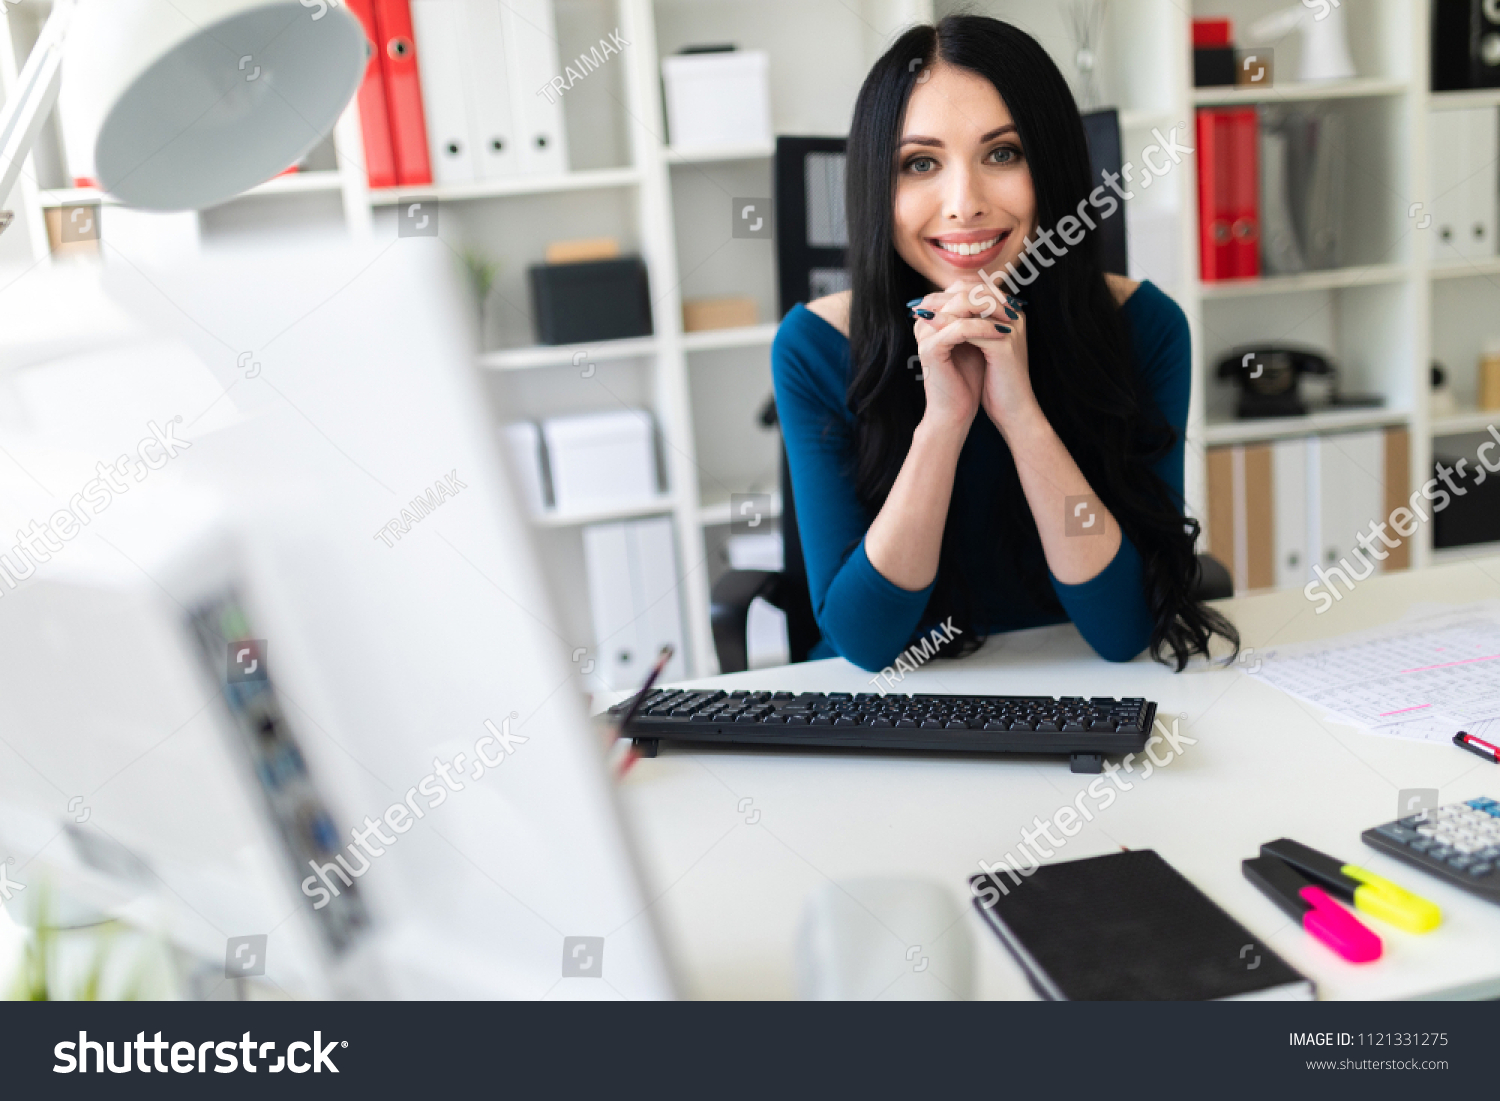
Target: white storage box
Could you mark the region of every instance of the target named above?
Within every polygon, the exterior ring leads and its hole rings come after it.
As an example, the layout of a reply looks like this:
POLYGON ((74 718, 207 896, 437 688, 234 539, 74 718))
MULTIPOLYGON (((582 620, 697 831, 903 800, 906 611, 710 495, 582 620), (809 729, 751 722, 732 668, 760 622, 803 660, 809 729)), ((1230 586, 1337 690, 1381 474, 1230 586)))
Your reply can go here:
POLYGON ((638 689, 664 644, 675 648, 660 680, 667 684, 686 676, 679 583, 671 519, 661 518, 585 526, 582 534, 600 677, 613 689, 638 689))
POLYGON ((633 505, 659 497, 651 414, 645 410, 630 409, 554 418, 542 424, 555 506, 559 512, 570 513, 633 505))
POLYGON ((543 462, 543 454, 540 431, 534 422, 525 421, 504 425, 502 431, 509 465, 521 490, 526 507, 532 515, 540 515, 546 510, 548 497, 543 462))
POLYGON ((672 56, 662 60, 670 143, 676 149, 698 149, 757 144, 768 145, 773 141, 768 83, 768 55, 762 51, 729 51, 672 56))

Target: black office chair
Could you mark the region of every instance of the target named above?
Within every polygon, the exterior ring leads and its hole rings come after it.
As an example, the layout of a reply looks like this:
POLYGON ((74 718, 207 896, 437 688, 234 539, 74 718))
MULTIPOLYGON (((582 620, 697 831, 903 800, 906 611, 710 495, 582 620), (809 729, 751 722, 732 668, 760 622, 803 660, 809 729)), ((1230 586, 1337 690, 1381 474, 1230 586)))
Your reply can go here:
MULTIPOLYGON (((777 261, 781 316, 796 305, 849 287, 844 254, 848 242, 844 208, 844 138, 778 137, 775 158, 777 261)), ((803 662, 821 637, 812 609, 801 548, 789 471, 783 446, 779 473, 782 507, 780 522, 784 551, 782 571, 730 570, 714 583, 711 593, 711 621, 721 672, 742 672, 748 667, 746 630, 750 603, 759 596, 786 614, 790 662, 803 662)), ((1106 169, 1119 173, 1121 157, 1118 118, 1113 108, 1083 116, 1096 178, 1106 169)), ((1199 554, 1195 596, 1207 600, 1233 596, 1232 578, 1225 566, 1208 554, 1199 554)), ((1123 212, 1103 224, 1103 248, 1106 271, 1127 272, 1123 212)), ((764 419, 774 424, 773 403, 764 419)))

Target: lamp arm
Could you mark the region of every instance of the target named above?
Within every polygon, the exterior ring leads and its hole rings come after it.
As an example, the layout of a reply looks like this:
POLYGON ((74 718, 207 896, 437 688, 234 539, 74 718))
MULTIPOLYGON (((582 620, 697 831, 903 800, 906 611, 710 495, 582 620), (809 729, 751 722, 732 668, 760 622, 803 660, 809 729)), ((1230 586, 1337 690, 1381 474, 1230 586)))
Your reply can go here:
MULTIPOLYGON (((74 0, 58 0, 44 28, 18 77, 13 93, 0 110, 0 201, 4 200, 14 187, 37 136, 56 103, 59 89, 64 38, 74 9, 74 0)), ((10 212, 0 211, 0 234, 11 223, 10 212)))

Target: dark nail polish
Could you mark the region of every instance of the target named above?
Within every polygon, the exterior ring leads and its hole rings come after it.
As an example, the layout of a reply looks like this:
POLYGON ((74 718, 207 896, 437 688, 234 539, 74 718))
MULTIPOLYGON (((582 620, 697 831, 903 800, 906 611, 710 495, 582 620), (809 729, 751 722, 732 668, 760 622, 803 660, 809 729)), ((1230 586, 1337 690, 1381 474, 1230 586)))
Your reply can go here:
POLYGON ((935 313, 932 311, 924 309, 916 309, 912 311, 914 315, 930 320, 935 318, 935 313))
POLYGON ((1019 314, 1007 306, 1004 311, 1009 319, 1016 320, 1019 318, 1019 314))
POLYGON ((1011 328, 997 323, 993 326, 1001 333, 1008 334, 1012 332, 1011 328))
POLYGON ((923 298, 915 298, 907 302, 906 304, 909 309, 913 309, 922 303, 923 298))

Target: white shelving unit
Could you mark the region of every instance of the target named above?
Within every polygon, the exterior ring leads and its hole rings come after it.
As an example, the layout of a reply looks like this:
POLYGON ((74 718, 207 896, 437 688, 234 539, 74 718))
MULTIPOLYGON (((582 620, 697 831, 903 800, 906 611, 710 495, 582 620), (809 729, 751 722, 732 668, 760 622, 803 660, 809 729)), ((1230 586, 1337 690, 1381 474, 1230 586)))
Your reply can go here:
MULTIPOLYGON (((395 205, 419 197, 441 201, 442 235, 457 251, 473 247, 501 261, 479 356, 497 420, 633 406, 650 408, 660 432, 665 490, 646 505, 535 521, 568 636, 587 646, 592 634, 582 578, 581 524, 630 516, 670 514, 675 523, 691 673, 716 670, 707 610, 713 563, 705 530, 728 524, 731 493, 776 491, 779 442, 754 417, 770 388, 769 348, 778 322, 773 243, 732 238, 730 208, 733 198, 773 196, 770 145, 704 150, 672 148, 662 119, 660 59, 690 44, 727 42, 769 52, 773 127, 778 134, 846 134, 855 95, 871 64, 904 26, 962 8, 1007 19, 1035 35, 1071 77, 1073 66, 1067 4, 1043 0, 557 0, 558 57, 571 58, 617 27, 630 46, 562 97, 573 170, 561 176, 515 178, 463 186, 371 191, 366 184, 355 109, 346 113, 312 172, 276 179, 199 217, 204 244, 251 232, 331 232, 379 242, 395 237, 395 205), (574 347, 536 345, 525 272, 552 239, 612 235, 647 261, 653 305, 653 336, 574 347), (682 299, 725 294, 751 295, 758 302, 759 324, 717 332, 682 332, 682 299)), ((1205 446, 1392 423, 1409 426, 1412 485, 1426 481, 1433 434, 1485 427, 1489 414, 1471 411, 1434 422, 1428 417, 1426 373, 1434 354, 1448 365, 1461 399, 1473 388, 1472 365, 1489 324, 1500 326, 1500 258, 1434 267, 1408 208, 1426 200, 1427 113, 1462 106, 1500 105, 1500 92, 1428 93, 1428 0, 1344 0, 1358 78, 1325 85, 1280 84, 1252 91, 1191 87, 1190 18, 1229 15, 1238 31, 1286 0, 1109 0, 1098 60, 1101 100, 1121 110, 1125 158, 1139 164, 1154 130, 1182 125, 1190 143, 1196 107, 1211 104, 1331 101, 1351 120, 1348 266, 1299 276, 1206 284, 1197 280, 1196 166, 1190 157, 1135 198, 1131 207, 1175 220, 1178 275, 1153 279, 1182 305, 1193 331, 1195 384, 1189 413, 1187 491, 1190 511, 1205 521, 1205 446), (1270 422, 1235 422, 1225 414, 1226 388, 1209 375, 1225 349, 1248 340, 1300 340, 1329 349, 1344 370, 1348 388, 1384 394, 1386 407, 1270 422)), ((9 201, 20 223, 0 239, 0 263, 47 260, 43 208, 99 199, 66 186, 54 137, 43 142, 9 201)), ((0 93, 7 92, 50 6, 47 0, 9 0, 0 23, 0 93)), ((1276 72, 1296 72, 1297 43, 1276 43, 1276 72)), ((1425 527, 1412 556, 1418 566, 1434 559, 1425 527)))

